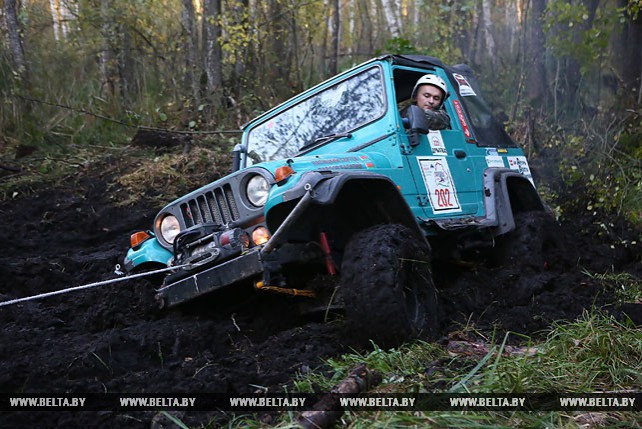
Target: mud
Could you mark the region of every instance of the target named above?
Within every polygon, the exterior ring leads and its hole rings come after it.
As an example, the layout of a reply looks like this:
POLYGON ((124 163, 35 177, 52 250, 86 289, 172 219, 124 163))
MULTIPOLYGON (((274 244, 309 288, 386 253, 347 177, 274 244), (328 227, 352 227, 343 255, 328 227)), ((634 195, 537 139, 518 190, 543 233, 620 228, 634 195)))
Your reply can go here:
MULTIPOLYGON (((297 373, 321 366, 322 359, 349 351, 352 344, 339 321, 324 323, 301 318, 291 311, 297 300, 250 290, 230 291, 205 299, 193 306, 164 312, 154 309, 152 287, 144 280, 133 280, 0 308, 0 393, 116 392, 121 393, 167 392, 180 393, 211 392, 245 393, 263 389, 280 393, 297 373)), ((118 208, 110 197, 105 178, 87 176, 69 183, 68 188, 48 189, 0 203, 1 242, 5 245, 0 258, 0 301, 114 278, 114 266, 122 261, 131 231, 148 228, 156 211, 142 203, 135 207, 118 208)), ((506 267, 471 263, 464 266, 441 266, 434 269, 440 292, 443 336, 473 321, 481 329, 499 329, 537 335, 554 320, 574 318, 585 309, 597 305, 619 313, 608 290, 581 272, 577 265, 551 264, 541 269, 524 269, 517 264, 506 267)), ((628 270, 640 275, 640 247, 623 246, 619 239, 626 235, 635 238, 637 234, 623 226, 600 238, 597 223, 589 217, 563 226, 565 235, 576 250, 580 265, 594 271, 628 270)), ((109 410, 100 412, 23 412, 1 413, 0 427, 157 427, 158 416, 153 412, 123 413, 109 410)), ((212 421, 223 422, 230 416, 215 411, 183 414, 183 422, 198 427, 212 421)), ((639 317, 639 307, 630 306, 631 317, 639 317)))

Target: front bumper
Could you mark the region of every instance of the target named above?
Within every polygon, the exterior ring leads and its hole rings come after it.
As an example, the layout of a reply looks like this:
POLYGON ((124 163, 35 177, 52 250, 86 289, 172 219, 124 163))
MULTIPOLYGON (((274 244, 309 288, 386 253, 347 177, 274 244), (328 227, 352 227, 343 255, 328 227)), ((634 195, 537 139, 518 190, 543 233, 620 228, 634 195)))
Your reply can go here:
POLYGON ((258 275, 264 273, 264 268, 261 258, 261 251, 257 248, 240 256, 215 266, 211 267, 163 287, 157 291, 156 298, 162 308, 171 307, 199 296, 232 284, 258 275))

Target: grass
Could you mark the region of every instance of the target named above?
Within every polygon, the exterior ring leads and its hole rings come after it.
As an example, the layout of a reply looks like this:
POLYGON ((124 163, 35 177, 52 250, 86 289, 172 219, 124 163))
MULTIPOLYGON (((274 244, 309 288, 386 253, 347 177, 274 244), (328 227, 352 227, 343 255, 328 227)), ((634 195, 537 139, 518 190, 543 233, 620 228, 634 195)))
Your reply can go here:
MULTIPOLYGON (((294 382, 295 390, 302 393, 328 391, 343 378, 356 364, 365 363, 370 369, 383 374, 383 381, 372 389, 370 393, 437 392, 512 393, 543 392, 570 393, 585 393, 603 391, 642 391, 642 332, 639 328, 598 311, 587 311, 575 321, 555 323, 545 339, 537 344, 531 344, 530 338, 509 333, 498 341, 492 339, 486 344, 485 353, 476 353, 457 348, 457 352, 449 351, 447 346, 417 341, 397 349, 383 350, 373 344, 373 350, 368 353, 352 353, 327 360, 325 365, 309 373, 299 375, 294 382), (520 339, 526 347, 507 346, 516 339, 520 339)), ((420 411, 409 411, 345 412, 337 426, 354 429, 367 428, 438 427, 479 428, 525 427, 546 428, 642 427, 642 418, 638 414, 630 412, 589 413, 585 412, 488 412, 420 411)), ((267 426, 250 416, 239 416, 227 423, 230 428, 259 428, 267 426)), ((296 427, 296 417, 290 413, 282 416, 276 427, 282 428, 296 427)))
POLYGON ((599 281, 604 286, 613 290, 620 302, 642 302, 642 280, 629 273, 623 272, 617 273, 613 272, 601 273, 593 273, 587 270, 583 270, 584 274, 591 278, 599 281))

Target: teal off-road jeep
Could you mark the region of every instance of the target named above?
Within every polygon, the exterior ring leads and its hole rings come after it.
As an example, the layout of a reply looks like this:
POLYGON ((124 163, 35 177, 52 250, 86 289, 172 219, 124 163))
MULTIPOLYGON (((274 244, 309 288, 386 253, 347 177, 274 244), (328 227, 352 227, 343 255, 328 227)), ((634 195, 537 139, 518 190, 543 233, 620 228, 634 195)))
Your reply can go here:
POLYGON ((432 337, 438 330, 437 298, 431 272, 432 257, 455 257, 467 248, 491 248, 519 225, 520 213, 545 211, 535 188, 525 156, 490 113, 471 70, 464 65, 446 66, 433 57, 410 55, 386 55, 367 61, 308 90, 261 115, 244 126, 242 140, 234 150, 233 173, 192 192, 166 206, 156 215, 152 233, 135 233, 124 265, 129 272, 158 267, 175 267, 156 292, 161 306, 170 307, 223 288, 252 284, 256 289, 298 295, 303 302, 342 307, 348 327, 360 336, 386 346, 419 336, 432 337), (422 109, 411 105, 405 118, 399 112, 408 103, 416 81, 426 74, 435 74, 446 82, 449 95, 444 106, 451 119, 450 128, 439 131, 429 130, 422 109))

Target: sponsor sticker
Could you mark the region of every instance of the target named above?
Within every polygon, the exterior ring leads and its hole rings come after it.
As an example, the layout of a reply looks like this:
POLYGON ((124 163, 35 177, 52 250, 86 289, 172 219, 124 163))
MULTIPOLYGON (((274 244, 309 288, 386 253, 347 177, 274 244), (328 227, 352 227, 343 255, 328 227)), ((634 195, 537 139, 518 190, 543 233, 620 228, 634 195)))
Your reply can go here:
POLYGON ((447 154, 444 142, 440 131, 430 130, 427 137, 430 143, 431 150, 433 155, 441 155, 445 156, 447 154))
POLYGON ((455 73, 453 73, 453 76, 458 83, 459 85, 459 92, 461 96, 475 96, 478 94, 476 94, 467 80, 463 75, 455 73))
POLYGON ((501 168, 505 167, 504 160, 503 162, 503 157, 496 155, 488 155, 484 158, 486 159, 487 166, 491 168, 501 168))
POLYGON ((525 156, 510 156, 512 157, 507 157, 509 168, 519 171, 523 175, 529 179, 534 186, 534 183, 530 169, 527 160, 525 156))
POLYGON ((466 121, 461 104, 458 100, 453 100, 453 104, 454 106, 463 131, 466 138, 468 140, 472 138, 472 133, 471 133, 466 121))

